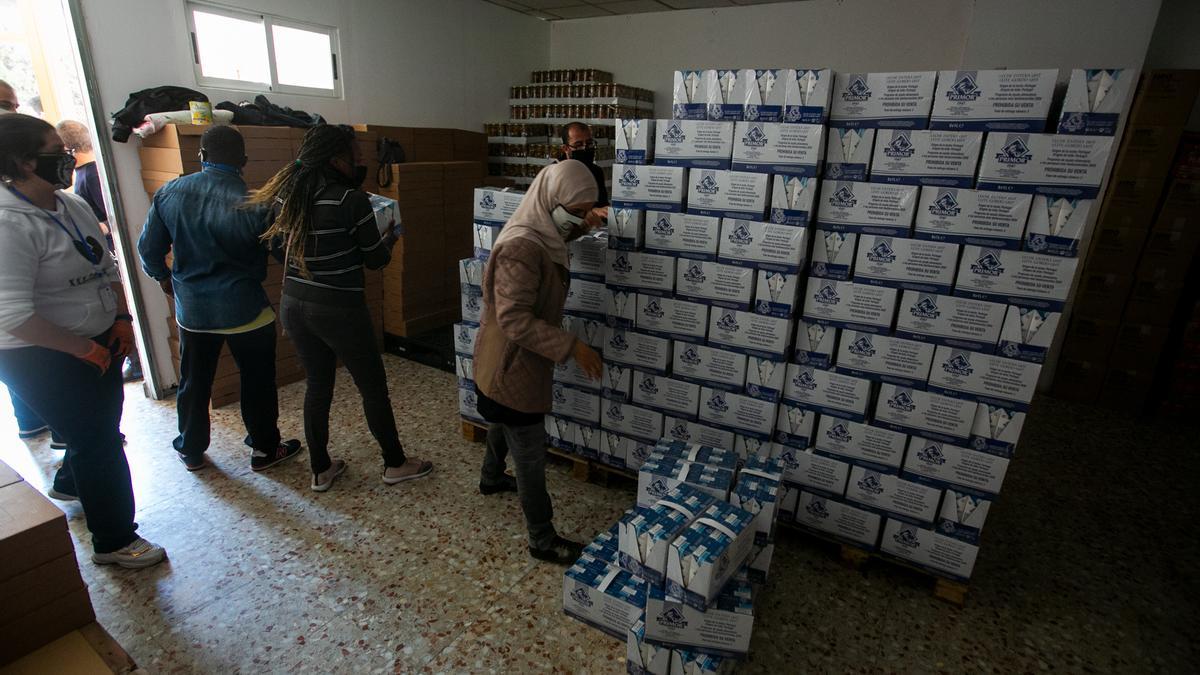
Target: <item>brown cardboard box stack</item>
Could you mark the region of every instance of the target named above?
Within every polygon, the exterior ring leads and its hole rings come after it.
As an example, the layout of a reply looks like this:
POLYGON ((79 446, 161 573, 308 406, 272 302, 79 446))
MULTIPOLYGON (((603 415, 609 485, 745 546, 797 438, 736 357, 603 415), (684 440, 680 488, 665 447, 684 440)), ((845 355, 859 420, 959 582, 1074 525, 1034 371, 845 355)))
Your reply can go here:
POLYGON ((0 604, 4 609, 0 624, 0 665, 6 664, 71 631, 91 623, 94 615, 87 588, 80 574, 65 515, 9 467, 0 461, 0 604))
POLYGON ((1142 77, 1091 243, 1063 352, 1063 361, 1055 383, 1055 393, 1065 398, 1127 408, 1139 408, 1151 393, 1154 377, 1194 254, 1200 245, 1200 180, 1178 179, 1172 165, 1200 87, 1200 70, 1149 71, 1142 77))

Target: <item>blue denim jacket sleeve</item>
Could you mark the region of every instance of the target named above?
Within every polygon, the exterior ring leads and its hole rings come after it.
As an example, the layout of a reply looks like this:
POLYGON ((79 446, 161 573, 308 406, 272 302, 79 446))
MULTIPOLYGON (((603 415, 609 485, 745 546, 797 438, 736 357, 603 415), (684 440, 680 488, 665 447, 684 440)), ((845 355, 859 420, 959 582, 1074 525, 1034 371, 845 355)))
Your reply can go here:
POLYGON ((149 276, 157 281, 162 281, 171 275, 165 264, 165 258, 171 247, 172 242, 171 235, 159 215, 158 208, 158 196, 157 193, 152 201, 143 230, 138 242, 138 250, 144 272, 149 276))

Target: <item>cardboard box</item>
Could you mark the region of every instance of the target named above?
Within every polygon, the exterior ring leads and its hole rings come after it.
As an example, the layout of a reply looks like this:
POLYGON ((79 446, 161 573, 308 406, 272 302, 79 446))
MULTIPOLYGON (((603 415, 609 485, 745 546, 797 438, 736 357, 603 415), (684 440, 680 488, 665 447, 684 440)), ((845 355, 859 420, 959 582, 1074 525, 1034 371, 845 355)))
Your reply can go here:
POLYGON ((58 599, 81 590, 86 591, 87 587, 82 578, 74 554, 62 556, 16 575, 0 582, 0 598, 4 599, 6 617, 23 617, 58 599))
POLYGON ((955 286, 955 295, 1056 311, 1062 310, 1069 295, 1078 259, 1020 251, 1008 251, 968 245, 963 247, 962 257, 955 286))
POLYGON ((636 323, 639 330, 653 335, 675 339, 703 341, 707 336, 709 320, 709 305, 671 298, 639 294, 636 299, 636 323))
POLYGON ((575 434, 574 444, 576 453, 590 460, 599 461, 600 457, 603 432, 596 426, 581 422, 575 425, 575 434))
POLYGON ((734 482, 734 471, 690 461, 679 455, 665 455, 657 448, 638 471, 638 492, 637 505, 641 507, 650 507, 680 485, 685 484, 710 495, 719 501, 726 501, 734 482))
POLYGON ((73 555, 73 547, 67 528, 65 515, 28 483, 20 480, 0 488, 0 582, 38 567, 65 555, 73 555))
POLYGON ((681 598, 684 604, 703 611, 716 608, 716 599, 726 584, 748 559, 756 538, 755 518, 754 514, 730 503, 712 502, 692 523, 688 525, 670 545, 667 563, 666 595, 671 598, 681 598))
POLYGON ((618 522, 618 560, 620 567, 645 579, 653 585, 661 587, 667 580, 668 561, 672 544, 678 536, 716 500, 710 495, 687 484, 680 484, 673 488, 659 500, 649 506, 629 509, 618 522))
POLYGON ((930 120, 930 129, 943 129, 999 132, 1044 132, 1058 74, 1056 69, 1044 70, 1007 70, 939 71, 930 120))
POLYGON ((628 672, 638 675, 672 675, 671 670, 673 651, 669 646, 659 646, 645 641, 646 627, 644 621, 638 621, 631 627, 626 639, 626 663, 628 672))
POLYGON ((756 313, 783 318, 792 318, 800 311, 799 296, 801 287, 805 285, 805 278, 800 275, 759 269, 757 273, 754 307, 756 313))
POLYGON ((1040 364, 944 346, 939 346, 935 354, 928 387, 931 392, 983 402, 1012 407, 1019 410, 1028 410, 1041 370, 1040 364))
POLYGON ((654 160, 654 153, 656 142, 651 142, 655 137, 655 120, 645 119, 626 119, 616 118, 615 149, 615 163, 641 165, 652 164, 654 160))
POLYGON ((1165 185, 1164 178, 1131 178, 1112 176, 1109 181, 1100 215, 1097 224, 1098 228, 1124 227, 1126 228, 1149 229, 1155 221, 1154 214, 1165 185))
POLYGON ((1139 72, 1132 69, 1073 69, 1071 73, 1063 101, 1057 130, 1059 134, 1075 134, 1113 136, 1120 127, 1120 117, 1138 82, 1139 72))
POLYGON ((853 506, 841 500, 821 496, 803 489, 799 494, 796 510, 796 522, 799 526, 831 537, 841 542, 872 551, 878 546, 880 531, 883 519, 879 514, 853 506))
POLYGON ((671 340, 637 332, 616 328, 606 328, 603 349, 603 357, 605 361, 630 366, 653 373, 666 374, 671 357, 671 340))
POLYGON ((784 359, 779 359, 750 356, 747 371, 745 391, 748 396, 771 402, 778 402, 782 394, 786 365, 784 359))
POLYGON ((904 466, 904 476, 943 489, 965 488, 993 495, 999 495, 1009 464, 1009 459, 992 454, 980 452, 964 447, 938 442, 914 436, 910 440, 904 466))
POLYGON ((502 226, 512 215, 520 204, 524 196, 522 192, 483 187, 475 189, 474 200, 473 219, 476 223, 502 226))
POLYGON ((838 341, 838 328, 804 320, 799 320, 797 326, 793 361, 798 364, 811 366, 823 369, 828 369, 832 366, 838 341))
POLYGON ((1059 362, 1056 369, 1053 392, 1055 397, 1082 402, 1094 402, 1107 374, 1107 367, 1104 362, 1093 362, 1074 358, 1068 353, 1059 362))
POLYGON ((1061 313, 1009 305, 995 352, 1006 357, 1039 364, 1044 362, 1058 329, 1061 313))
POLYGON ((676 256, 683 258, 712 261, 716 260, 719 241, 720 218, 679 213, 650 211, 646 213, 645 240, 645 250, 650 253, 676 256))
POLYGON ((906 562, 952 579, 966 581, 971 575, 979 547, 960 540, 939 534, 929 529, 906 523, 894 518, 888 518, 883 530, 880 547, 883 552, 906 562))
POLYGON ((584 236, 568 244, 568 270, 573 278, 580 278, 603 283, 605 279, 609 239, 593 236, 584 236))
MULTIPOLYGON (((501 226, 476 223, 473 226, 473 255, 483 261, 486 261, 500 233, 501 226)), ((417 260, 415 254, 412 259, 417 260)))
POLYGON ((23 481, 22 477, 14 470, 4 462, 0 461, 0 488, 1 488, 23 481))
POLYGON ((669 415, 691 419, 696 419, 700 402, 700 385, 649 373, 635 372, 633 376, 632 400, 634 404, 662 412, 669 415))
POLYGON ((942 493, 940 489, 905 479, 897 474, 881 472, 862 466, 851 466, 846 493, 847 501, 914 523, 932 525, 937 515, 942 493))
POLYGON ((784 480, 803 488, 807 491, 825 497, 840 498, 844 495, 850 468, 848 463, 816 453, 813 449, 802 449, 786 446, 781 455, 785 467, 784 480))
POLYGON ((823 186, 817 217, 818 230, 902 237, 909 235, 920 190, 918 186, 838 181, 828 181, 823 186))
POLYGON ((606 338, 604 321, 594 317, 574 316, 564 315, 561 325, 563 329, 577 337, 593 348, 602 348, 606 338))
POLYGON ((678 119, 674 120, 662 119, 656 121, 657 131, 654 135, 654 146, 655 164, 663 166, 729 170, 731 163, 734 134, 734 122, 678 119))
POLYGON ((925 129, 928 125, 936 76, 936 71, 922 72, 874 73, 838 73, 835 80, 829 126, 846 127, 925 129))
POLYGON ((600 461, 610 466, 636 471, 650 454, 654 445, 608 431, 602 431, 600 461))
POLYGON ((676 297, 695 302, 699 302, 734 309, 744 310, 750 308, 755 282, 755 271, 749 268, 696 260, 680 260, 676 268, 676 277, 675 281, 676 297))
POLYGON ((757 87, 757 83, 738 79, 739 71, 730 69, 704 70, 706 85, 705 90, 707 97, 707 119, 712 120, 736 121, 742 119, 745 111, 745 101, 749 99, 746 91, 757 87))
POLYGON ((663 415, 659 412, 635 406, 615 400, 604 400, 601 423, 602 428, 625 436, 653 443, 663 436, 663 415))
POLYGON ((1111 354, 1108 358, 1110 365, 1123 369, 1153 371, 1163 354, 1170 331, 1168 326, 1123 322, 1115 333, 1111 354))
POLYGON ((811 276, 845 281, 851 279, 859 235, 851 232, 829 231, 819 229, 815 230, 810 269, 811 276))
POLYGON ((958 263, 960 244, 876 235, 860 235, 854 269, 854 283, 884 286, 930 293, 949 293, 952 288, 958 263))
POLYGON ((579 423, 563 417, 548 415, 543 419, 547 435, 547 441, 550 446, 568 453, 574 453, 578 432, 579 423))
POLYGON ((1016 250, 1021 248, 1027 220, 1033 199, 1031 195, 950 188, 927 188, 922 189, 915 219, 915 238, 1016 250))
POLYGON ((607 399, 621 401, 630 401, 632 394, 632 380, 633 368, 620 364, 605 363, 602 378, 602 396, 607 399))
POLYGON ((572 387, 557 382, 552 385, 552 412, 556 415, 570 418, 576 421, 589 423, 594 425, 599 423, 601 403, 599 393, 572 387))
POLYGON ((478 324, 481 319, 483 308, 482 298, 479 294, 473 293, 463 293, 461 296, 461 320, 464 322, 478 324))
POLYGON ((752 267, 759 269, 796 274, 805 266, 808 246, 808 228, 739 219, 724 218, 721 222, 721 234, 717 260, 722 263, 752 267))
MULTIPOLYGON (((1098 228, 1092 233, 1086 265, 1086 270, 1093 272, 1111 272, 1115 274, 1132 276, 1147 239, 1147 230, 1140 228, 1108 227, 1098 228)), ((1172 231, 1162 231, 1169 236, 1177 233, 1172 231)))
POLYGON ((563 577, 563 607, 566 614, 596 629, 623 640, 631 626, 641 618, 646 601, 647 585, 642 579, 605 562, 583 557, 567 570, 563 577))
POLYGON ((744 354, 693 343, 677 341, 674 346, 671 372, 678 378, 729 391, 740 391, 746 379, 747 358, 744 354))
POLYGON ((1044 195, 1035 195, 1029 218, 1025 240, 1025 249, 1032 252, 1071 257, 1077 257, 1079 244, 1093 204, 1093 200, 1048 197, 1044 195))
POLYGON ((964 489, 947 489, 943 496, 939 516, 936 523, 936 532, 972 544, 978 544, 981 532, 992 502, 989 497, 964 489))
POLYGON ((840 460, 886 473, 897 473, 901 467, 908 437, 903 433, 864 423, 822 415, 813 439, 814 448, 821 456, 831 456, 840 460))
POLYGON ((640 250, 644 244, 645 230, 645 211, 638 209, 630 209, 610 207, 608 222, 608 244, 611 248, 632 251, 640 250))
POLYGON ((637 321, 637 302, 638 294, 633 289, 606 288, 605 295, 605 319, 608 325, 620 328, 635 328, 637 321))
POLYGON ((715 80, 715 71, 693 70, 674 71, 673 81, 672 114, 673 119, 702 120, 707 119, 708 88, 718 86, 715 80), (709 79, 710 72, 713 78, 709 79))
POLYGON ((682 212, 685 194, 684 186, 687 171, 679 167, 630 165, 614 164, 610 200, 615 208, 640 209, 670 212, 682 212))
POLYGON ((870 381, 816 368, 789 363, 783 396, 784 400, 820 413, 858 421, 865 421, 872 388, 870 381))
POLYGON ((769 201, 769 175, 760 173, 695 169, 688 172, 687 181, 687 210, 689 214, 758 220, 764 219, 769 201))
POLYGON ((1123 318, 1126 322, 1139 323, 1160 326, 1170 326, 1183 289, 1181 285, 1167 281, 1137 279, 1132 286, 1123 318))
POLYGON ((810 283, 806 291, 803 315, 805 320, 825 325, 865 332, 886 333, 890 331, 896 313, 897 289, 826 279, 813 279, 818 283, 810 283))
POLYGON ((775 423, 776 405, 772 402, 708 387, 703 387, 700 394, 699 418, 701 422, 729 429, 764 440, 769 439, 775 423))
POLYGON ((710 345, 762 358, 782 360, 786 358, 792 335, 792 322, 788 319, 735 310, 718 308, 710 313, 708 332, 708 341, 710 345))
POLYGON ((923 391, 885 383, 880 386, 875 409, 874 424, 888 429, 953 443, 967 442, 970 437, 978 405, 975 401, 949 397, 930 391, 923 391))
POLYGON ((897 130, 878 131, 870 173, 872 182, 965 188, 973 187, 983 139, 983 132, 963 131, 897 130))
POLYGON ((473 362, 473 358, 459 354, 455 354, 455 368, 456 376, 461 380, 474 381, 473 362))
POLYGON ((776 443, 791 447, 803 449, 811 446, 818 414, 801 405, 783 400, 779 406, 773 439, 776 443))
POLYGON ((1183 126, 1153 126, 1131 125, 1124 130, 1121 144, 1113 171, 1116 176, 1131 177, 1165 178, 1170 171, 1183 131, 1183 126))
POLYGON ((811 124, 824 124, 828 117, 834 77, 830 69, 759 69, 740 71, 738 77, 746 96, 743 118, 748 121, 782 122, 811 124))
POLYGON ((771 200, 769 218, 771 223, 801 226, 809 226, 814 215, 813 205, 818 191, 819 180, 813 177, 779 174, 772 177, 771 200))
POLYGON ((732 138, 732 170, 779 174, 806 177, 815 177, 821 174, 825 148, 824 126, 819 124, 786 124, 775 122, 744 122, 737 122, 732 138))
POLYGON ((1100 187, 1112 147, 1112 138, 1108 136, 1081 136, 1058 134, 1034 134, 994 133, 988 135, 980 163, 978 189, 1039 194, 1087 199, 1096 199, 1100 193, 1100 187))
POLYGON ((1193 70, 1152 70, 1143 74, 1137 90, 1137 94, 1130 113, 1130 123, 1134 125, 1151 125, 1184 126, 1190 117, 1197 94, 1200 90, 1200 74, 1193 70))
POLYGON ((825 179, 831 181, 867 181, 876 138, 877 129, 871 128, 841 128, 829 127, 828 132, 824 172, 825 179))
POLYGON ((664 418, 664 430, 663 437, 675 442, 692 443, 715 448, 732 448, 735 443, 735 431, 728 429, 724 429, 681 418, 669 417, 664 418))
POLYGON ((834 367, 838 373, 910 387, 923 388, 929 375, 935 348, 933 344, 899 338, 854 331, 844 331, 834 367))
POLYGON ((709 611, 701 611, 685 603, 668 599, 662 589, 651 588, 646 605, 647 630, 645 639, 655 644, 670 645, 677 649, 686 648, 693 652, 733 658, 744 658, 748 652, 754 620, 754 588, 745 575, 741 575, 726 585, 709 611))
POLYGON ((1080 279, 1073 302, 1073 315, 1083 316, 1105 320, 1117 319, 1118 312, 1117 308, 1125 306, 1134 282, 1133 274, 1117 274, 1103 271, 1093 272, 1085 268, 1080 279))
POLYGON ((31 612, 0 623, 0 630, 4 631, 5 639, 0 645, 0 664, 7 664, 75 630, 93 622, 95 617, 86 588, 81 588, 51 601, 31 612))
POLYGON ((656 446, 655 451, 667 457, 678 458, 688 462, 697 463, 712 467, 735 471, 740 467, 740 461, 738 455, 733 451, 723 446, 712 446, 701 443, 664 439, 656 446))
POLYGON ((568 289, 564 307, 565 311, 580 314, 585 314, 600 317, 604 316, 606 310, 607 288, 603 283, 581 279, 573 279, 568 289))
POLYGON ((1106 362, 1112 350, 1121 324, 1117 318, 1105 320, 1076 315, 1072 317, 1071 324, 1064 342, 1063 350, 1068 358, 1096 362, 1106 362))
POLYGON ((640 293, 660 295, 670 295, 674 289, 676 274, 676 258, 648 253, 608 249, 605 281, 609 286, 623 289, 634 290, 640 293))

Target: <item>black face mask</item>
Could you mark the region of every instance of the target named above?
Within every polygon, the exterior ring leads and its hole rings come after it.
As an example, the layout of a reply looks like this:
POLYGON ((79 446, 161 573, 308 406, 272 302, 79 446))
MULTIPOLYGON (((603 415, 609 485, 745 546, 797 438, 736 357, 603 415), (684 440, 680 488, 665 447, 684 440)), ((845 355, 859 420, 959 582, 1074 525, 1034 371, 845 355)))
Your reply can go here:
POLYGON ((73 172, 77 163, 73 155, 65 153, 38 153, 33 173, 49 183, 56 189, 65 189, 73 183, 73 172))
POLYGON ((595 158, 595 148, 587 148, 585 149, 573 149, 570 158, 581 162, 587 165, 594 164, 595 158))

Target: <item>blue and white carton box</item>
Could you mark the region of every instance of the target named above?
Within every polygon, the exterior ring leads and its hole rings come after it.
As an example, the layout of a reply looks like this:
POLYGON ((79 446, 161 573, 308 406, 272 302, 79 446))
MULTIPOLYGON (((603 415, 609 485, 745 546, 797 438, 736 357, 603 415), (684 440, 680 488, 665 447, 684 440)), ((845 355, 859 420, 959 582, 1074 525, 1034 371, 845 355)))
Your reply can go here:
POLYGON ((579 422, 594 424, 599 424, 600 412, 600 398, 598 393, 564 385, 556 381, 552 386, 552 410, 553 414, 567 417, 579 422))
POLYGON ((472 293, 463 293, 460 297, 461 319, 465 322, 478 324, 480 322, 483 310, 482 294, 472 293))
POLYGON ((679 534, 670 544, 666 570, 666 594, 669 598, 682 600, 684 604, 706 612, 730 579, 746 561, 752 551, 756 533, 753 514, 730 503, 712 502, 688 525, 679 534))
POLYGON ((1114 136, 1120 125, 1120 115, 1124 113, 1126 105, 1135 92, 1140 72, 1134 69, 1075 69, 1071 71, 1057 128, 1059 134, 1074 134, 1114 136))
POLYGON ((700 169, 688 170, 687 185, 687 212, 698 215, 763 220, 769 203, 770 175, 763 173, 700 169))
POLYGON ((794 71, 797 84, 795 91, 789 88, 786 92, 783 122, 813 124, 825 124, 828 120, 832 95, 835 84, 835 78, 831 69, 809 69, 799 68, 794 71))
POLYGON ((730 503, 754 515, 751 526, 754 531, 754 544, 759 547, 774 541, 775 526, 778 509, 779 487, 782 481, 783 464, 780 459, 751 455, 746 458, 744 466, 739 470, 736 485, 731 492, 730 503))
POLYGON ((853 466, 850 471, 845 499, 861 506, 914 522, 932 526, 938 512, 942 491, 934 487, 905 479, 896 474, 882 472, 862 466, 853 466))
POLYGON ((717 258, 721 263, 745 266, 768 270, 796 274, 805 266, 808 247, 808 229, 804 227, 776 224, 751 220, 724 218, 721 223, 721 234, 717 258))
POLYGON ((734 482, 734 471, 688 461, 676 455, 668 455, 656 450, 643 464, 639 470, 638 481, 637 506, 649 507, 680 485, 685 484, 707 494, 720 501, 727 501, 734 482))
POLYGON ((657 410, 673 416, 695 419, 698 411, 700 395, 699 385, 651 373, 635 372, 632 399, 635 404, 657 410))
MULTIPOLYGON (((646 211, 639 209, 610 207, 607 230, 608 234, 607 244, 609 248, 633 251, 640 250, 644 244, 646 211)), ((601 271, 603 274, 603 263, 601 263, 601 271)))
POLYGON ((937 72, 923 72, 867 73, 838 73, 836 77, 829 123, 834 127, 850 127, 924 129, 928 127, 937 72))
POLYGON ((639 294, 636 299, 636 324, 640 330, 663 337, 703 341, 707 335, 710 306, 705 304, 673 298, 639 294))
POLYGON ((703 169, 729 170, 733 151, 734 121, 682 120, 659 119, 656 124, 657 130, 654 136, 655 163, 659 165, 703 169))
POLYGON ((674 72, 673 82, 672 115, 673 119, 703 120, 707 119, 708 90, 713 87, 718 86, 715 79, 716 75, 716 70, 682 70, 674 72))
POLYGON ((870 381, 808 366, 788 364, 783 397, 785 401, 799 405, 819 413, 823 416, 829 415, 864 422, 872 390, 870 381))
POLYGON ((736 470, 739 465, 739 458, 736 452, 727 446, 709 445, 698 443, 676 440, 664 439, 655 446, 655 451, 667 457, 679 458, 686 461, 729 470, 736 470))
POLYGON ((905 291, 901 299, 897 315, 895 335, 903 338, 987 352, 993 351, 1000 336, 1006 310, 1006 304, 947 295, 932 294, 915 291, 905 291))
POLYGON ((635 289, 622 287, 606 287, 604 312, 607 325, 617 328, 635 328, 637 323, 637 304, 639 295, 635 289))
POLYGON ((681 212, 683 208, 687 170, 680 167, 657 166, 651 165, 614 164, 612 186, 610 196, 613 208, 641 209, 672 212, 681 212))
POLYGON ((615 122, 615 164, 627 164, 644 165, 654 163, 654 153, 655 145, 652 141, 655 135, 655 120, 649 119, 627 119, 617 118, 615 122))
POLYGON ((572 454, 575 450, 575 442, 578 435, 577 429, 578 423, 566 418, 547 414, 544 419, 544 425, 547 435, 547 441, 550 446, 572 454))
POLYGON ((1027 410, 1036 388, 1041 369, 1041 364, 939 345, 935 354, 928 382, 930 391, 949 396, 1003 405, 1010 405, 1021 410, 1027 410))
POLYGON ((793 322, 788 319, 749 312, 715 307, 710 313, 708 332, 708 343, 713 346, 764 358, 781 360, 786 359, 792 336, 793 322))
POLYGON ((1052 134, 990 133, 986 140, 979 169, 978 189, 1038 194, 1086 199, 1097 199, 1112 147, 1113 137, 1052 134))
POLYGON ((769 440, 752 435, 739 433, 735 435, 734 446, 734 451, 739 459, 739 464, 745 466, 747 462, 757 458, 770 459, 776 445, 769 440))
POLYGON ((646 371, 662 374, 667 373, 671 355, 671 340, 633 331, 616 328, 606 328, 603 349, 603 361, 631 366, 646 371))
POLYGON ((1033 196, 1028 194, 974 190, 944 187, 927 187, 922 189, 915 218, 914 237, 921 239, 1017 250, 1021 249, 1033 196))
POLYGON ((594 281, 604 282, 606 259, 606 253, 612 241, 611 237, 588 235, 572 241, 567 245, 568 253, 568 270, 573 278, 582 278, 594 281))
POLYGON ((493 224, 473 223, 473 255, 480 260, 486 261, 490 254, 494 246, 495 240, 499 237, 502 226, 493 224))
POLYGON ((960 296, 1055 311, 1064 309, 1079 259, 1021 251, 1002 250, 968 245, 964 247, 955 286, 955 294, 960 296))
MULTIPOLYGON (((735 671, 737 660, 681 649, 672 650, 670 675, 730 675, 735 671)), ((754 581, 753 573, 755 568, 750 567, 751 580, 754 581)))
POLYGON ((772 179, 771 200, 769 219, 771 223, 801 226, 807 226, 811 224, 814 214, 814 205, 819 183, 818 178, 783 174, 775 174, 772 179))
POLYGON ((889 333, 894 319, 899 291, 894 288, 827 279, 813 279, 807 285, 803 314, 805 320, 830 326, 864 332, 889 333))
POLYGON ((628 675, 672 675, 671 671, 672 651, 669 646, 655 645, 645 641, 646 627, 644 621, 640 620, 632 625, 627 635, 626 642, 626 668, 628 675))
POLYGON ((799 299, 800 290, 806 279, 799 274, 764 270, 760 269, 757 273, 757 277, 753 307, 755 313, 788 319, 792 318, 800 312, 799 299))
POLYGON ((675 377, 730 391, 740 391, 746 380, 747 355, 735 352, 683 341, 675 341, 672 362, 672 372, 675 377))
POLYGON ((627 468, 630 448, 639 442, 633 439, 608 431, 602 430, 599 454, 599 461, 609 466, 620 468, 627 468))
POLYGON ((603 407, 601 422, 601 428, 621 435, 653 443, 663 435, 663 417, 662 413, 623 402, 607 399, 601 402, 603 407))
POLYGON ((929 128, 966 131, 1011 132, 1044 132, 1058 74, 1057 69, 1027 70, 1016 69, 1012 70, 939 70, 929 128))
POLYGON ((799 320, 797 324, 794 355, 792 359, 794 363, 825 369, 832 367, 835 357, 839 335, 839 328, 805 320, 799 320))
POLYGON ((827 132, 826 156, 823 176, 830 181, 867 181, 877 132, 875 128, 840 128, 830 127, 827 132))
POLYGON ((701 422, 766 439, 770 437, 775 423, 776 405, 772 402, 707 387, 701 389, 699 416, 701 422))
POLYGON ((1043 363, 1049 351, 1061 319, 1062 313, 1009 305, 1001 331, 996 353, 1006 357, 1036 363, 1043 363))
POLYGON ((869 424, 828 416, 821 416, 812 443, 816 451, 823 456, 832 456, 857 465, 865 466, 888 473, 896 473, 900 470, 905 453, 908 438, 905 434, 869 424))
POLYGON ((750 309, 755 283, 755 271, 750 268, 705 261, 680 259, 677 263, 675 284, 677 297, 687 300, 715 305, 735 309, 750 309))
POLYGON ((645 579, 652 584, 660 586, 666 582, 667 563, 671 544, 680 534, 716 500, 708 494, 686 485, 681 485, 672 489, 659 500, 648 507, 639 507, 628 510, 618 522, 619 563, 621 567, 645 579))
POLYGON ((608 249, 605 282, 608 286, 627 289, 634 289, 641 293, 647 293, 659 295, 668 295, 673 292, 676 274, 676 257, 657 255, 649 253, 608 249))
POLYGON ((631 626, 641 618, 647 598, 647 586, 645 581, 625 570, 588 556, 584 556, 563 574, 563 607, 565 613, 584 623, 624 641, 631 626))
POLYGON ((564 314, 561 324, 562 328, 593 348, 602 348, 606 337, 606 325, 604 319, 593 316, 588 316, 564 314))
POLYGON ((924 388, 933 359, 935 346, 931 344, 894 337, 854 331, 845 331, 840 342, 835 368, 837 372, 861 378, 919 388, 924 388))
POLYGON ((473 357, 460 354, 455 354, 455 370, 457 378, 461 381, 474 381, 473 362, 473 357))
POLYGON ((973 187, 983 141, 983 133, 970 131, 916 130, 880 130, 877 135, 870 171, 871 181, 876 182, 914 185, 968 188, 973 187))
POLYGON ((644 230, 644 245, 648 252, 691 259, 712 261, 716 260, 719 243, 720 218, 690 214, 649 211, 646 215, 646 222, 644 230))
POLYGON ((782 395, 787 363, 784 358, 773 359, 751 356, 748 361, 747 374, 745 386, 746 395, 766 401, 774 403, 779 401, 782 395))
POLYGON ((1094 200, 1034 195, 1025 237, 1025 250, 1033 252, 1077 258, 1079 246, 1094 200))
POLYGON ((580 455, 589 459, 600 461, 603 439, 603 431, 596 426, 591 424, 580 423, 576 425, 575 448, 575 452, 580 455))
POLYGON ((475 344, 477 339, 479 328, 478 326, 460 323, 454 325, 454 345, 456 353, 469 356, 473 356, 475 344))
MULTIPOLYGON (((785 115, 785 104, 789 97, 796 102, 800 97, 796 69, 741 69, 738 74, 739 81, 744 83, 741 89, 745 96, 743 101, 744 109, 742 119, 757 122, 783 122, 785 115)), ((793 116, 799 117, 798 109, 793 116)))
POLYGON ((999 405, 991 403, 980 403, 977 409, 969 443, 970 447, 976 450, 1010 458, 1013 456, 1025 422, 1026 413, 1010 404, 999 405))
POLYGON ((861 233, 901 237, 909 236, 920 190, 920 186, 844 181, 827 181, 822 187, 817 216, 817 226, 819 230, 861 233))
POLYGON ((678 600, 668 598, 663 589, 651 588, 646 603, 646 640, 656 644, 668 645, 708 654, 732 658, 744 658, 748 653, 754 622, 754 588, 746 574, 740 574, 727 584, 713 603, 704 612, 678 600))
POLYGON ((706 79, 709 84, 706 89, 707 97, 707 119, 712 120, 736 121, 742 119, 745 111, 746 89, 758 86, 753 82, 749 82, 738 77, 739 71, 731 69, 717 69, 706 71, 706 79))
POLYGON ((481 294, 482 280, 485 263, 477 258, 467 258, 459 261, 459 271, 460 285, 463 293, 474 292, 481 294))
POLYGON ((838 459, 817 453, 813 448, 802 449, 785 446, 781 459, 784 465, 784 481, 801 487, 808 492, 823 496, 840 499, 844 495, 851 465, 838 459))
POLYGON ((819 124, 786 124, 775 122, 749 122, 737 122, 733 135, 733 150, 732 169, 736 171, 746 171, 812 177, 820 175, 824 158, 825 144, 824 126, 819 124))
POLYGON ((886 286, 929 293, 951 293, 958 264, 960 245, 953 243, 874 235, 860 235, 854 267, 854 279, 856 283, 886 286))
POLYGON ((942 488, 965 488, 972 491, 995 495, 999 494, 1009 465, 1009 460, 995 455, 980 452, 964 447, 914 436, 910 439, 904 465, 904 473, 914 480, 942 488))
POLYGON ((462 417, 479 422, 484 422, 482 416, 477 409, 478 400, 477 393, 473 386, 464 386, 460 384, 458 388, 459 408, 459 412, 462 417))
POLYGON ((629 401, 632 395, 632 381, 633 367, 614 363, 605 363, 601 381, 602 391, 602 396, 607 399, 621 401, 629 401))
POLYGON ((918 434, 924 437, 954 443, 962 443, 969 440, 974 423, 977 405, 975 401, 944 396, 930 391, 924 391, 885 383, 880 386, 875 411, 874 424, 903 433, 918 434))
POLYGON ((720 428, 686 419, 667 416, 664 421, 664 439, 674 442, 694 444, 705 447, 718 448, 730 448, 735 446, 737 437, 733 430, 720 428))
POLYGON ((777 443, 791 447, 803 449, 811 447, 818 414, 800 405, 786 401, 782 401, 777 412, 776 426, 773 438, 777 443))
POLYGON ((599 318, 603 317, 606 311, 607 291, 605 283, 583 279, 572 279, 568 289, 564 306, 565 311, 578 314, 584 314, 599 318))
POLYGON ((877 513, 849 504, 842 500, 824 496, 805 490, 800 490, 795 512, 796 523, 802 527, 830 536, 839 541, 864 549, 873 550, 877 547, 883 518, 877 513))
POLYGON ((989 496, 976 493, 969 490, 956 488, 946 490, 943 496, 936 529, 941 534, 977 545, 993 499, 989 496))
POLYGON ((502 226, 509 219, 519 206, 524 196, 524 192, 488 187, 482 187, 474 189, 474 198, 473 221, 478 224, 502 226))
POLYGON ((810 271, 811 276, 846 281, 850 280, 855 260, 857 244, 860 237, 857 233, 816 229, 812 251, 810 271))
POLYGON ((884 553, 952 579, 964 581, 970 578, 978 552, 978 547, 961 540, 939 534, 931 529, 921 527, 889 517, 884 527, 880 547, 884 553))

